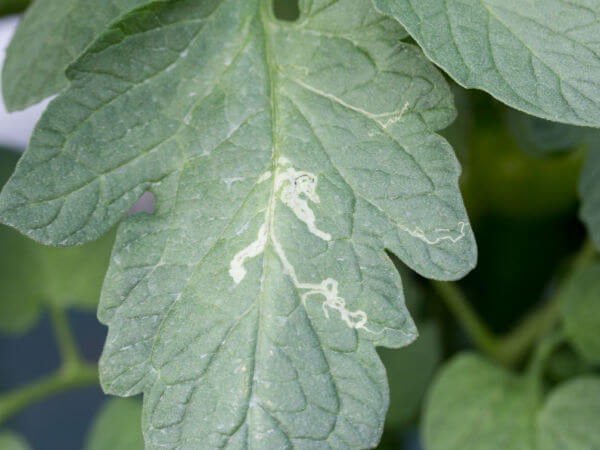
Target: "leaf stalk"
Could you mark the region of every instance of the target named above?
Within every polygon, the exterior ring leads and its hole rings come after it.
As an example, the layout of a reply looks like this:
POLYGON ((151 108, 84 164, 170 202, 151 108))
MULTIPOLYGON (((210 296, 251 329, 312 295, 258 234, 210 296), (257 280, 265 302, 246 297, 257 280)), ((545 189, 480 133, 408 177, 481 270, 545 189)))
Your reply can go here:
MULTIPOLYGON (((531 350, 534 345, 555 327, 560 317, 560 309, 559 298, 556 294, 518 324, 508 333, 500 336, 494 333, 472 307, 466 296, 456 283, 433 281, 431 283, 433 288, 472 340, 475 347, 499 363, 510 368, 515 368, 531 350)), ((574 256, 570 265, 569 274, 587 265, 593 261, 596 255, 596 249, 590 240, 586 240, 582 247, 574 256)))

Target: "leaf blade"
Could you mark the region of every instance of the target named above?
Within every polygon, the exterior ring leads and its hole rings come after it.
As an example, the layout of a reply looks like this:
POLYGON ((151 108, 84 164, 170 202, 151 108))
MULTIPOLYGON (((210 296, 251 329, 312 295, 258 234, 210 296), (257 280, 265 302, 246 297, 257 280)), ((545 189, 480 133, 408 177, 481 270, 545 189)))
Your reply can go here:
POLYGON ((380 436, 388 403, 387 380, 373 345, 403 346, 415 339, 415 330, 404 304, 400 279, 383 248, 388 247, 415 269, 431 277, 457 278, 474 266, 476 250, 456 183, 460 169, 448 144, 433 132, 454 119, 451 96, 441 76, 412 45, 400 44, 390 30, 404 31, 364 2, 345 0, 322 10, 304 8, 302 25, 275 22, 265 2, 239 0, 158 2, 129 14, 107 31, 68 71, 72 86, 50 105, 18 170, 0 196, 0 215, 40 241, 66 245, 93 239, 121 218, 142 191, 151 190, 157 199, 155 213, 130 215, 120 226, 99 309, 99 319, 110 327, 100 367, 104 390, 123 396, 144 392, 144 427, 147 446, 250 445, 277 447, 319 441, 335 446, 374 447, 380 436), (39 186, 36 173, 73 174, 67 182, 39 186), (109 143, 93 138, 96 129, 108 134, 109 143), (362 28, 344 24, 350 13, 362 28), (348 73, 345 87, 338 82, 341 73, 348 73), (75 108, 84 98, 91 106, 75 108), (89 99, 92 91, 104 101, 89 99), (32 205, 48 204, 48 211, 32 205))
POLYGON ((581 449, 592 449, 600 445, 600 433, 595 426, 600 418, 600 406, 597 400, 600 393, 600 378, 593 376, 575 378, 563 384, 553 391, 549 396, 539 415, 538 422, 538 441, 541 449, 548 450, 566 449, 570 450, 581 449))
POLYGON ((600 178, 598 174, 600 170, 600 152, 598 146, 596 137, 591 140, 585 162, 580 177, 578 189, 582 202, 579 214, 586 226, 590 236, 597 249, 600 249, 600 178))
POLYGON ((495 449, 499 448, 531 450, 580 449, 593 449, 599 441, 600 435, 595 425, 600 418, 600 410, 597 394, 600 384, 597 376, 590 375, 572 379, 553 388, 545 399, 539 398, 540 393, 529 378, 511 373, 475 355, 463 354, 453 359, 440 373, 432 388, 424 416, 424 435, 428 448, 452 450, 473 446, 479 449, 495 449))
POLYGON ((451 360, 439 374, 431 389, 425 411, 423 426, 424 437, 427 448, 434 450, 442 449, 449 450, 460 449, 466 446, 487 450, 502 448, 508 449, 535 450, 532 424, 535 411, 535 404, 524 380, 519 379, 510 373, 476 355, 470 354, 462 354, 451 360))
POLYGON ((16 433, 9 431, 2 431, 0 434, 0 445, 2 449, 9 450, 28 450, 31 448, 28 444, 21 436, 16 433))
POLYGON ((41 0, 33 3, 27 10, 8 48, 2 74, 2 82, 4 102, 8 111, 21 110, 57 93, 68 85, 63 71, 108 24, 122 13, 149 1, 147 0, 104 1, 100 3, 86 0, 63 0, 50 2, 41 0))
MULTIPOLYGON (((30 330, 37 322, 44 306, 53 305, 63 308, 76 308, 92 312, 98 305, 102 283, 109 262, 114 233, 109 233, 97 241, 86 245, 73 248, 51 248, 42 246, 21 235, 12 229, 0 224, 0 239, 3 257, 0 263, 0 283, 3 287, 3 296, 0 305, 0 330, 7 333, 23 333, 30 330)), ((20 157, 18 153, 0 149, 0 183, 4 183, 20 157)))
POLYGON ((144 449, 144 444, 142 435, 141 416, 141 403, 136 400, 130 399, 114 399, 106 402, 102 407, 96 416, 88 435, 85 448, 87 450, 140 450, 144 449))
POLYGON ((568 279, 559 294, 561 309, 561 317, 566 335, 577 351, 585 358, 592 362, 600 362, 600 336, 598 336, 598 330, 600 326, 600 317, 598 313, 600 302, 600 285, 599 281, 600 265, 594 264, 577 271, 568 279))
POLYGON ((598 27, 597 6, 584 1, 569 2, 560 0, 531 2, 486 0, 450 1, 435 0, 417 3, 406 0, 374 0, 379 10, 399 20, 432 60, 464 87, 483 89, 501 101, 524 112, 550 120, 586 126, 600 126, 599 94, 597 81, 599 77, 600 57, 597 49, 590 45, 598 27))

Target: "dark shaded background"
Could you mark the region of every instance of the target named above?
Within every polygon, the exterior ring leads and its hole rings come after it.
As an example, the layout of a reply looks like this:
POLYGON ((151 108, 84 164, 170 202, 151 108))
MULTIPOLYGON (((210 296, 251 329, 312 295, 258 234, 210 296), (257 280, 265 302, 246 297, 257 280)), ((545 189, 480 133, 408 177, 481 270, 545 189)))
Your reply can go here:
MULTIPOLYGON (((97 388, 76 390, 33 405, 7 422, 3 427, 19 432, 27 439, 34 450, 82 450, 87 431, 95 414, 106 398, 98 386, 97 388)), ((44 317, 31 333, 20 337, 0 336, 0 393, 36 380, 56 370, 59 366, 59 357, 48 319, 44 317)), ((69 317, 85 358, 91 361, 98 361, 106 333, 106 327, 102 326, 92 313, 70 312, 69 317)))

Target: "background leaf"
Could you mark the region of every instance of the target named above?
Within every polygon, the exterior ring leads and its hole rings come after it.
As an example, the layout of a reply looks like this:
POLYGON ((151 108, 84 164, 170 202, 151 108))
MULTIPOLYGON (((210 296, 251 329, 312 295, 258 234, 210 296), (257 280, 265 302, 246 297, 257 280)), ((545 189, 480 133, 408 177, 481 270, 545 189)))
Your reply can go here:
POLYGON ((419 336, 415 342, 406 348, 398 349, 389 349, 381 348, 378 352, 385 366, 390 386, 390 407, 386 419, 386 427, 401 428, 407 425, 417 417, 422 405, 423 399, 435 372, 442 359, 442 351, 440 341, 441 336, 437 324, 431 321, 417 322, 419 336))
POLYGON ((534 450, 533 428, 535 409, 534 399, 524 380, 476 355, 470 354, 462 354, 451 360, 439 373, 431 388, 425 409, 423 421, 423 434, 427 450, 463 450, 469 448, 480 450, 534 450))
POLYGON ((584 167, 581 174, 579 185, 579 192, 582 202, 580 214, 597 249, 600 249, 600 147, 597 135, 591 142, 584 167))
POLYGON ((562 320, 566 334, 577 351, 588 360, 592 362, 600 363, 600 264, 595 264, 581 269, 573 274, 567 281, 559 294, 560 298, 562 320))
MULTIPOLYGON (((512 199, 511 203, 520 209, 519 213, 522 218, 528 212, 535 211, 535 203, 542 205, 541 196, 532 204, 524 200, 524 195, 530 195, 539 184, 556 206, 563 204, 560 194, 566 192, 563 186, 571 184, 574 171, 580 172, 578 184, 579 196, 582 204, 580 214, 596 247, 600 249, 600 150, 598 134, 589 128, 579 127, 552 122, 527 115, 505 107, 503 115, 511 136, 523 155, 520 159, 525 161, 529 160, 537 163, 532 167, 527 167, 527 172, 521 177, 524 183, 528 183, 530 187, 518 186, 516 179, 500 193, 515 189, 522 200, 512 199), (536 182, 544 172, 556 181, 543 183, 536 182), (584 162, 580 162, 581 156, 588 152, 584 162), (563 163, 571 161, 570 168, 563 163)), ((471 176, 488 180, 493 179, 494 174, 503 170, 512 171, 516 178, 519 171, 517 162, 514 157, 509 166, 494 164, 492 173, 484 173, 480 170, 471 176)), ((483 162, 490 162, 489 149, 493 147, 491 143, 478 150, 480 154, 471 156, 483 162)), ((511 142, 507 140, 504 144, 506 148, 510 148, 511 142)), ((495 195, 493 187, 487 197, 495 195)), ((499 139, 498 133, 489 138, 499 139)))
POLYGON ((89 434, 85 450, 144 450, 144 445, 142 433, 141 417, 142 407, 139 401, 132 399, 114 399, 106 402, 97 415, 95 419, 89 434))
POLYGON ((543 403, 539 403, 532 379, 516 375, 477 356, 463 354, 451 360, 440 373, 433 385, 425 411, 423 429, 426 448, 430 450, 456 450, 470 448, 481 450, 594 450, 600 443, 600 429, 597 425, 600 421, 600 378, 590 375, 577 378, 562 384, 550 391, 543 403))
MULTIPOLYGON (((62 307, 74 307, 85 310, 92 311, 97 307, 101 288, 109 260, 114 236, 113 231, 93 243, 71 248, 53 248, 40 245, 4 225, 0 225, 0 246, 3 255, 0 259, 0 284, 3 290, 0 302, 0 331, 12 333, 21 333, 29 330, 37 321, 44 305, 51 304, 62 307)), ((13 169, 19 157, 18 153, 0 149, 0 184, 4 183, 13 169)))
POLYGON ((31 0, 0 0, 0 16, 4 15, 17 13, 21 11, 26 8, 29 4, 31 0))
POLYGON ((26 12, 7 50, 2 75, 2 89, 4 102, 8 111, 22 110, 56 93, 68 85, 64 73, 68 64, 77 58, 87 45, 112 21, 122 13, 150 0, 37 0, 26 12))
POLYGON ((390 386, 390 407, 387 414, 385 423, 386 429, 404 429, 412 423, 418 416, 426 392, 436 370, 442 359, 441 333, 438 323, 428 314, 427 303, 433 299, 428 298, 426 291, 417 278, 404 264, 393 258, 395 264, 402 278, 406 304, 417 326, 419 335, 416 341, 411 345, 401 349, 393 349, 379 348, 378 352, 385 366, 390 386))
POLYGON ((597 4, 584 0, 429 0, 423 1, 401 0, 374 0, 377 7, 383 12, 396 18, 422 47, 427 56, 446 71, 462 86, 484 90, 503 102, 524 112, 551 120, 579 125, 600 126, 600 51, 595 43, 600 25, 597 4))
POLYGON ((578 148, 583 146, 585 140, 590 136, 591 132, 590 128, 580 127, 553 122, 528 115, 512 109, 507 108, 505 113, 506 117, 507 126, 521 151, 532 156, 550 156, 555 155, 578 148))
POLYGON ((0 448, 3 450, 29 450, 30 448, 29 446, 23 438, 15 433, 8 431, 0 431, 0 448))
POLYGON ((600 402, 600 378, 596 376, 588 376, 574 379, 560 386, 550 394, 538 417, 538 446, 540 450, 592 450, 600 448, 600 402))

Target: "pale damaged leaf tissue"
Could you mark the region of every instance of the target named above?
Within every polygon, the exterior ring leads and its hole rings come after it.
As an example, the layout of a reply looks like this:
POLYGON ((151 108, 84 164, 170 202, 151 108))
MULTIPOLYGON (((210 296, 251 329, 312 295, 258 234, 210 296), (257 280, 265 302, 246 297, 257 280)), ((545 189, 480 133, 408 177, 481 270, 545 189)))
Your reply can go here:
POLYGON ((373 448, 379 441, 388 404, 388 385, 374 346, 402 347, 416 339, 416 329, 404 305, 400 278, 385 250, 391 251, 422 276, 456 280, 475 266, 476 246, 458 188, 459 165, 449 144, 434 132, 452 122, 455 113, 448 85, 417 47, 398 41, 406 34, 395 21, 379 14, 368 1, 350 0, 302 2, 297 22, 277 21, 267 0, 175 0, 155 3, 124 16, 108 30, 68 70, 71 86, 50 104, 14 174, 0 196, 0 217, 32 238, 55 245, 72 245, 95 239, 120 220, 145 190, 154 193, 155 212, 131 215, 121 223, 103 291, 98 317, 110 327, 99 369, 104 390, 124 397, 144 392, 143 429, 147 448, 373 448))

